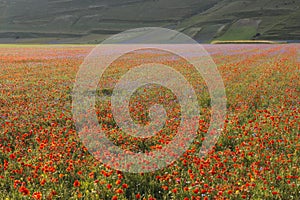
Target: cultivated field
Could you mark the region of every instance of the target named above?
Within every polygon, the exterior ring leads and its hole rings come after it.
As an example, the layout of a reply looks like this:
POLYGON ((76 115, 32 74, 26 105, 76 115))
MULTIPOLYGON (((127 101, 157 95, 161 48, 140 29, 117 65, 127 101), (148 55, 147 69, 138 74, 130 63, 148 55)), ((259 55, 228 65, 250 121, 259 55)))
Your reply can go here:
POLYGON ((178 102, 170 90, 157 86, 144 87, 135 92, 130 103, 131 117, 138 123, 145 124, 149 123, 148 107, 154 103, 161 103, 166 109, 168 117, 165 127, 153 137, 144 139, 133 137, 125 133, 116 126, 110 107, 110 98, 114 85, 131 66, 132 62, 141 63, 149 59, 174 67, 194 86, 201 107, 198 134, 188 151, 178 160, 167 168, 151 173, 133 174, 117 171, 96 160, 83 145, 77 134, 72 116, 72 91, 77 71, 83 60, 94 47, 86 45, 58 45, 54 46, 38 45, 25 46, 7 45, 0 45, 0 199, 159 199, 296 199, 300 199, 300 133, 299 123, 300 107, 300 46, 295 44, 251 44, 247 45, 204 45, 218 67, 226 88, 227 102, 227 115, 224 128, 214 149, 202 158, 198 158, 198 153, 209 126, 210 116, 210 98, 204 81, 184 60, 165 55, 161 56, 149 50, 142 54, 134 53, 135 60, 129 62, 126 56, 120 58, 107 70, 99 83, 97 103, 95 108, 101 128, 107 131, 107 137, 118 146, 131 151, 143 153, 159 149, 170 142, 176 133, 180 115, 178 102))

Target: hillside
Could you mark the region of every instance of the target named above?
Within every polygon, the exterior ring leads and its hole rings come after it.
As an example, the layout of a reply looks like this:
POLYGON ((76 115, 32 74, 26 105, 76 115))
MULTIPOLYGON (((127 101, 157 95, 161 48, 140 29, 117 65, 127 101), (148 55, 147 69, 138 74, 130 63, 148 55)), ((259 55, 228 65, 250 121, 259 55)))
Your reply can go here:
POLYGON ((300 0, 243 0, 140 0, 38 0, 0 0, 0 42, 59 43, 94 43, 99 42, 111 35, 128 29, 149 26, 156 26, 165 27, 182 31, 201 42, 208 42, 212 40, 264 39, 271 40, 300 40, 300 0))

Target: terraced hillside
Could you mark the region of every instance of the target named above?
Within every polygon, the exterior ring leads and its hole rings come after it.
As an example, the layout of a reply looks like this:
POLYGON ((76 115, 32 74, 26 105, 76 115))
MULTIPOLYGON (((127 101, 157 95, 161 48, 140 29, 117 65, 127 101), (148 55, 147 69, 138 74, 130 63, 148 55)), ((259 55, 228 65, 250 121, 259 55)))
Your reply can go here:
POLYGON ((182 31, 200 41, 207 42, 214 39, 225 40, 248 39, 293 40, 300 40, 300 0, 243 0, 152 0, 61 0, 0 0, 0 42, 64 43, 93 43, 101 41, 111 35, 127 29, 148 26, 157 26, 175 29, 182 31))

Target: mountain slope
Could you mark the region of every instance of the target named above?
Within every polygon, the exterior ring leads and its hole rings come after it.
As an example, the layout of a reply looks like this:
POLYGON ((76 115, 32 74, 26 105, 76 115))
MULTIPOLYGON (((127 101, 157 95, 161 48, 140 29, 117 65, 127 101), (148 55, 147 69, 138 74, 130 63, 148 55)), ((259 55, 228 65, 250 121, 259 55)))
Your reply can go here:
POLYGON ((296 40, 300 40, 300 14, 299 10, 300 4, 299 0, 221 0, 143 0, 74 0, 0 0, 0 41, 17 42, 40 42, 77 43, 98 42, 113 34, 132 28, 151 26, 157 26, 180 30, 192 37, 200 41, 206 42, 215 39, 223 40, 244 39, 296 40))

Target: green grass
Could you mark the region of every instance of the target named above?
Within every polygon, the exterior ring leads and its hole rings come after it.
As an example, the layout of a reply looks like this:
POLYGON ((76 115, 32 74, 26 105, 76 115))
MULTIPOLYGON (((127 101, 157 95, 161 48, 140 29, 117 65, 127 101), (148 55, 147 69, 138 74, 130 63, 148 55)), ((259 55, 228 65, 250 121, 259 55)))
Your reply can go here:
POLYGON ((243 40, 252 38, 256 33, 256 29, 254 27, 248 26, 244 26, 240 27, 230 27, 228 31, 225 34, 218 38, 218 40, 243 40))
POLYGON ((96 45, 94 44, 33 44, 27 43, 29 44, 20 43, 22 44, 0 44, 0 48, 15 48, 22 47, 20 48, 29 47, 31 48, 34 47, 40 48, 41 47, 49 48, 49 46, 53 47, 57 46, 58 47, 62 47, 79 46, 89 46, 93 47, 96 45))
POLYGON ((215 40, 210 43, 212 44, 280 44, 285 42, 272 41, 266 40, 227 40, 225 41, 215 40))
POLYGON ((31 0, 21 2, 16 0, 10 0, 12 1, 0 2, 0 43, 98 43, 115 33, 134 28, 145 27, 164 27, 179 30, 200 41, 208 42, 215 39, 222 40, 240 40, 251 39, 257 32, 262 34, 256 39, 279 40, 300 40, 299 24, 300 16, 299 11, 300 5, 300 1, 290 0, 280 1, 282 0, 255 0, 251 1, 239 0, 204 0, 200 2, 197 0, 164 0, 154 1, 150 0, 138 1, 125 0, 120 2, 116 0, 104 0, 100 3, 92 0, 86 1, 77 0, 69 1, 61 1, 31 0), (253 21, 260 21, 259 25, 239 25, 238 21, 246 19, 253 21), (225 27, 221 32, 219 27, 225 27), (4 39, 7 37, 11 39, 4 39))

